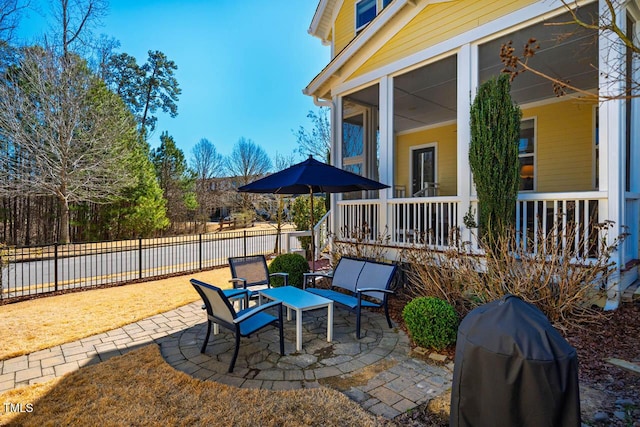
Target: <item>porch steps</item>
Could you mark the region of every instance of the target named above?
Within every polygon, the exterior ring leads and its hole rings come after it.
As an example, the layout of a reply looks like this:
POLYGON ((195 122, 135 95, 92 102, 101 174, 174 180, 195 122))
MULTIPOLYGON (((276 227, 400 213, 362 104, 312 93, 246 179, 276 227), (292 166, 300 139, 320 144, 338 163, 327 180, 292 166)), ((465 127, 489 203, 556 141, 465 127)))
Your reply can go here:
POLYGON ((611 364, 622 368, 626 370, 640 375, 640 365, 639 365, 635 363, 620 359, 614 358, 608 358, 610 359, 606 359, 606 362, 611 364))

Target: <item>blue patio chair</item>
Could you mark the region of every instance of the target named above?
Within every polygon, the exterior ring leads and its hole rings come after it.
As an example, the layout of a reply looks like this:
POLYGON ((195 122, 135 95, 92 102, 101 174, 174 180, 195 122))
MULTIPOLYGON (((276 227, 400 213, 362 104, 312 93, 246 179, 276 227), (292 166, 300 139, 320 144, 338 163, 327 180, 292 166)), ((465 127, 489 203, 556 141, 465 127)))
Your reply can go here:
POLYGON ((254 256, 232 257, 228 258, 232 278, 230 281, 234 288, 248 289, 250 293, 249 298, 257 297, 259 290, 265 289, 271 287, 271 278, 275 276, 283 277, 284 281, 284 286, 288 286, 288 274, 283 272, 269 273, 265 256, 263 255, 252 255, 254 256))
POLYGON ((280 354, 284 356, 283 316, 282 303, 275 301, 259 306, 255 306, 236 312, 229 299, 221 289, 192 278, 190 282, 204 301, 208 318, 207 333, 200 353, 205 352, 209 339, 213 322, 217 324, 231 330, 235 333, 235 349, 228 372, 233 372, 239 349, 241 337, 248 337, 255 332, 269 325, 275 325, 279 328, 280 354), (274 316, 264 311, 273 307, 277 309, 278 317, 274 316))

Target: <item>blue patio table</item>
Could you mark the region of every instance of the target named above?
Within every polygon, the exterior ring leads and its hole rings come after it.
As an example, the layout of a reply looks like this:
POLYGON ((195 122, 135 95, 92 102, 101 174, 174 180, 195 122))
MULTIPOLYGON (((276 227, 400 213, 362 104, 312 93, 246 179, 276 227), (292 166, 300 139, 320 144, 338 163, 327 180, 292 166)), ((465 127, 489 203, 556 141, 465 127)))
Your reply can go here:
POLYGON ((258 291, 259 299, 259 304, 262 304, 262 298, 280 301, 287 309, 287 320, 291 320, 291 310, 296 311, 296 351, 302 351, 302 313, 305 311, 327 307, 328 312, 327 321, 327 342, 331 342, 333 334, 333 301, 329 299, 319 296, 292 286, 277 287, 258 291))

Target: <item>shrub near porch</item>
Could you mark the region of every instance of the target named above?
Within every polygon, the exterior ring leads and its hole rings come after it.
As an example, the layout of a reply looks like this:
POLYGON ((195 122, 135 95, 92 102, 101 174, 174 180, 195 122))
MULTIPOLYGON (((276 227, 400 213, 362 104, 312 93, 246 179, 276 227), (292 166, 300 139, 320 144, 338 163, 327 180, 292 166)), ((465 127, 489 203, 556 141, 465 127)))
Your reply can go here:
MULTIPOLYGON (((270 264, 268 268, 270 273, 284 272, 289 274, 288 281, 288 285, 303 288, 303 274, 309 272, 309 265, 306 259, 298 254, 290 253, 288 254, 282 254, 276 257, 270 264)), ((271 280, 272 286, 279 287, 284 285, 284 278, 275 276, 271 280)))

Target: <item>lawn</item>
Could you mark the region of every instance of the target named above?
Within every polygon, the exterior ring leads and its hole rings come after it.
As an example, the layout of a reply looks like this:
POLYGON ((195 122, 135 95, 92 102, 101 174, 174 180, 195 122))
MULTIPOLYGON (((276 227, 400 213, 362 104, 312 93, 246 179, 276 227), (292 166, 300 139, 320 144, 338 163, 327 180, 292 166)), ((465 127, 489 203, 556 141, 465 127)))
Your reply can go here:
MULTIPOLYGON (((165 362, 155 343, 121 356, 79 370, 44 383, 19 388, 0 394, 0 402, 21 403, 23 408, 33 408, 32 412, 10 413, 5 409, 0 414, 0 425, 38 426, 43 425, 222 425, 360 426, 393 425, 388 421, 374 417, 340 392, 324 387, 291 391, 276 391, 241 389, 209 381, 201 381, 174 369, 165 362)), ((0 359, 5 359, 89 336, 119 327, 197 300, 198 296, 187 280, 192 277, 222 286, 228 285, 229 269, 225 268, 202 273, 150 282, 49 297, 2 306, 0 321, 5 326, 0 332, 0 359)))
POLYGON ((4 326, 0 331, 0 360, 26 354, 114 329, 159 313, 167 311, 197 300, 199 296, 187 280, 192 277, 223 286, 229 286, 228 281, 230 275, 227 268, 155 281, 40 298, 2 306, 0 313, 0 323, 4 326))

